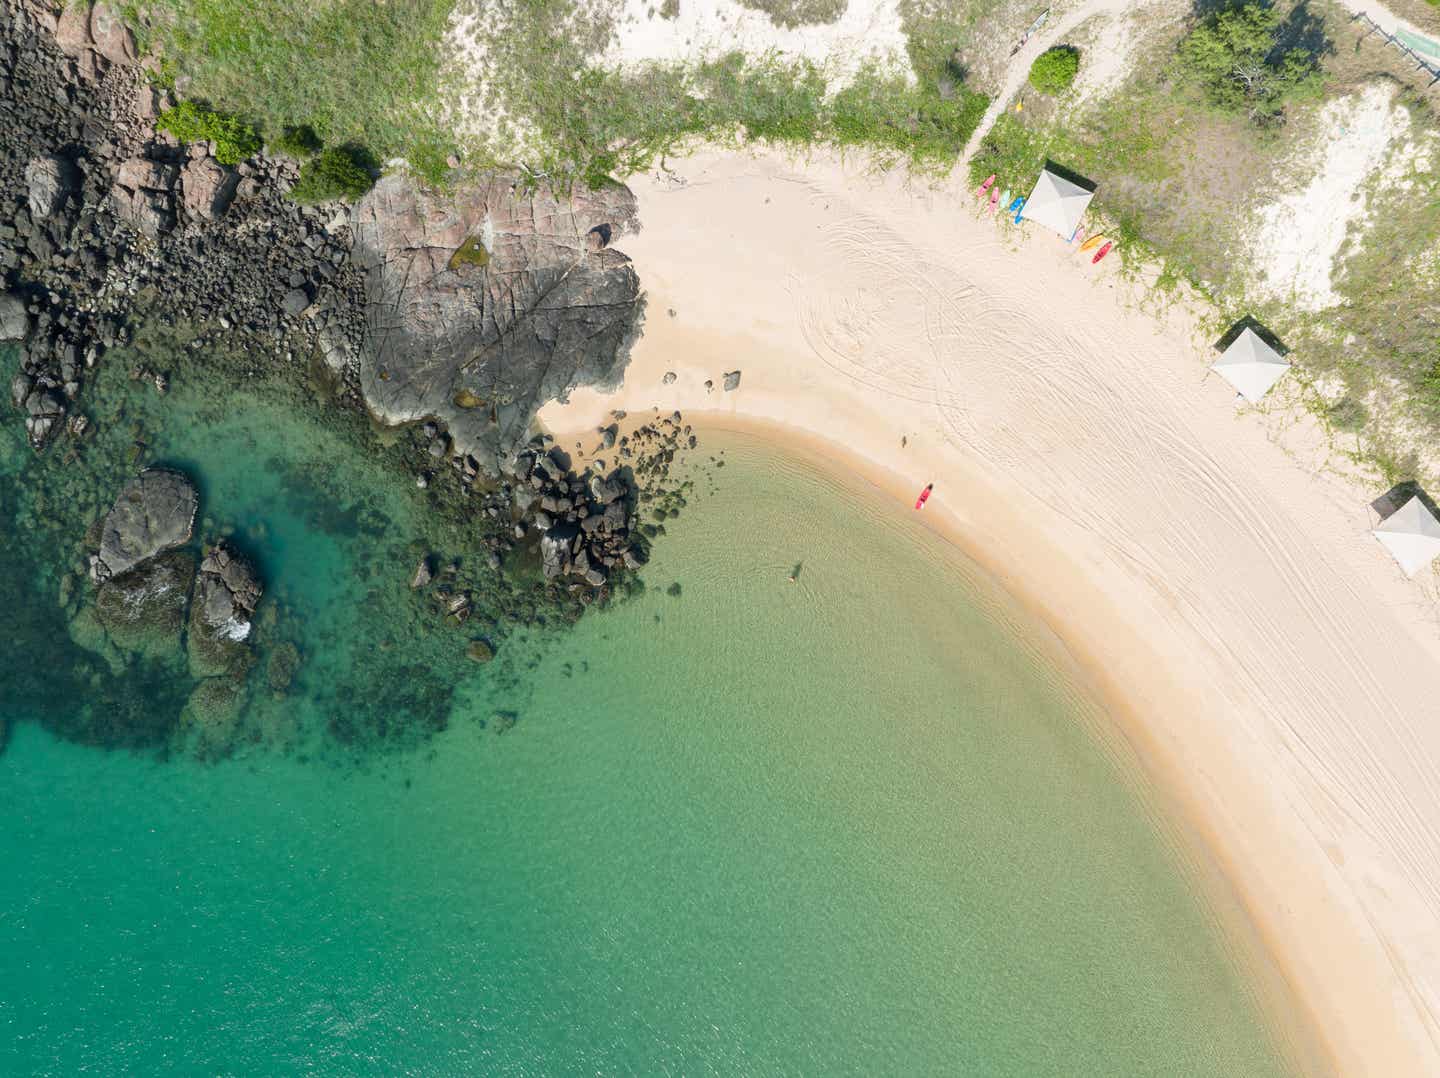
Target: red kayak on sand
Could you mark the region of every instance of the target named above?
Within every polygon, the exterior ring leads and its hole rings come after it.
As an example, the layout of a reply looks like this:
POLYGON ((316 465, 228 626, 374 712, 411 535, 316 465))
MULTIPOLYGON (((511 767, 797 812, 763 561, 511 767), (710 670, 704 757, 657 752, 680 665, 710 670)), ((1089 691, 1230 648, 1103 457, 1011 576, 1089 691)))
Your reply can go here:
POLYGON ((917 510, 923 509, 933 489, 933 483, 927 485, 922 491, 916 500, 914 508, 917 510))
POLYGON ((1113 247, 1113 242, 1106 242, 1097 252, 1092 259, 1092 264, 1098 263, 1113 247))

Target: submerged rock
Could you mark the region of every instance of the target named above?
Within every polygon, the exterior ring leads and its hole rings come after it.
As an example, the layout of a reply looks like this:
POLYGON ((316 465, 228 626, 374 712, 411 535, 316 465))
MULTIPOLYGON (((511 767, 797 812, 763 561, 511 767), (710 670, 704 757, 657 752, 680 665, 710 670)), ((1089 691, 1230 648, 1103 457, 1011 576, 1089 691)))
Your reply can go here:
POLYGON ((625 254, 587 239, 602 224, 617 234, 636 229, 634 196, 625 188, 522 193, 517 174, 497 172, 447 195, 424 190, 400 174, 385 177, 354 209, 355 260, 366 271, 369 306, 366 344, 360 358, 361 387, 374 414, 395 425, 434 416, 446 422, 457 454, 473 454, 489 474, 527 439, 530 422, 539 406, 581 384, 616 385, 638 326, 642 306, 638 278, 625 254), (477 236, 489 257, 485 262, 452 259, 453 254, 477 236), (455 402, 484 401, 484 408, 455 402))
POLYGON ((158 658, 179 655, 182 631, 195 570, 195 559, 187 550, 172 550, 112 578, 100 587, 96 595, 95 615, 111 640, 121 650, 158 658))
POLYGON ((104 520, 99 551, 90 560, 90 577, 97 583, 102 583, 169 549, 183 545, 192 539, 198 500, 196 489, 184 475, 168 469, 149 469, 125 485, 104 520))

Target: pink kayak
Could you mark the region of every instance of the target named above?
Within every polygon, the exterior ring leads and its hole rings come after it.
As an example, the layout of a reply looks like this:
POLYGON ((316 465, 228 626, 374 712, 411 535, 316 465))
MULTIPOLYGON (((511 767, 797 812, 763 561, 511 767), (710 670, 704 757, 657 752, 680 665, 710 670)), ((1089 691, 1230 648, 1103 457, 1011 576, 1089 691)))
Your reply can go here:
POLYGON ((917 511, 923 509, 933 489, 933 483, 927 485, 918 496, 914 507, 917 511))

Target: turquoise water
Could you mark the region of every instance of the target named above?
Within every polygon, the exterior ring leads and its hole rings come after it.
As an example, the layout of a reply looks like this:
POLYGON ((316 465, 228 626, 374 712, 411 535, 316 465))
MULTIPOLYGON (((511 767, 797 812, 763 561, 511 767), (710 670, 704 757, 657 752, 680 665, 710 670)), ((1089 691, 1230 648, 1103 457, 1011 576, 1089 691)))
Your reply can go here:
MULTIPOLYGON (((287 693, 259 698, 261 746, 218 763, 76 745, 29 721, 16 724, 0 769, 0 1074, 928 1073, 1044 1075, 1279 1075, 1287 1072, 1255 1001, 1247 951, 1227 938, 1116 748, 1095 735, 1104 719, 957 560, 897 507, 738 436, 706 439, 691 506, 656 547, 645 596, 584 619, 563 637, 516 636, 492 669, 443 665, 455 642, 412 618, 402 633, 370 622, 408 609, 390 570, 409 559, 410 495, 347 478, 344 447, 274 446, 258 435, 284 421, 257 403, 194 432, 155 433, 156 452, 205 476, 206 513, 253 548, 306 665, 287 693), (283 729, 349 709, 384 710, 378 691, 430 715, 434 735, 392 750, 334 755, 283 729), (492 719, 501 709, 519 717, 506 733, 492 719)), ((29 680, 2 705, 11 718, 39 718, 48 705, 29 680)), ((100 682, 118 696, 138 687, 133 674, 100 682)), ((54 675, 72 694, 90 685, 56 666, 54 675)), ((13 476, 24 457, 0 456, 13 476)))

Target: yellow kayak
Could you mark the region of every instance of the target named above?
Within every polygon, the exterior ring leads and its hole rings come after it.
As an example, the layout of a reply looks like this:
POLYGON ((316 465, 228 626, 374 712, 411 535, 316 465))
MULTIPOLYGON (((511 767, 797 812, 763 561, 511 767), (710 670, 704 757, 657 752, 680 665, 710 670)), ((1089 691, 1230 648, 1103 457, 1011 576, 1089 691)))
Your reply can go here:
POLYGON ((1082 251, 1087 251, 1095 247, 1102 242, 1104 236, 1100 233, 1096 233, 1084 242, 1079 249, 1082 251))

